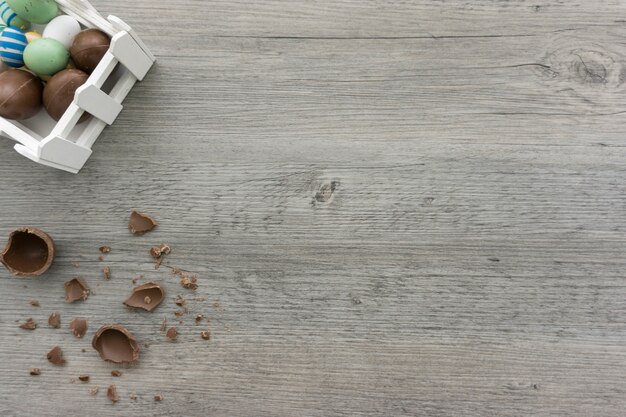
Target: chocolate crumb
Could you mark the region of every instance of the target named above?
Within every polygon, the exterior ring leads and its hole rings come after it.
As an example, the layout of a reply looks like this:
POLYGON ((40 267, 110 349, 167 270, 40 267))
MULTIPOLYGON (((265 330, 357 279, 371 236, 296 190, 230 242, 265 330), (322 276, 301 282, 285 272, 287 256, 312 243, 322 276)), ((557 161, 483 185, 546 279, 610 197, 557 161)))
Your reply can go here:
POLYGON ((80 374, 82 375, 79 375, 78 379, 83 382, 88 382, 90 380, 90 376, 85 374, 80 374))
POLYGON ((166 335, 167 338, 173 341, 177 339, 178 333, 177 329, 174 325, 173 327, 171 327, 167 330, 166 335))
POLYGON ((197 323, 201 322, 204 318, 204 315, 202 314, 197 314, 195 318, 195 322, 197 323))
POLYGON ((62 365, 66 363, 65 359, 63 358, 63 354, 61 349, 59 346, 55 346, 48 352, 47 357, 48 361, 54 365, 62 365))
POLYGON ((37 324, 33 319, 32 317, 28 317, 25 322, 19 326, 21 328, 27 330, 33 330, 37 328, 37 324))
POLYGON ((86 300, 89 296, 90 290, 86 283, 79 277, 76 277, 71 280, 65 283, 65 299, 66 303, 72 303, 79 300, 86 300))
POLYGON ((98 261, 103 262, 105 258, 103 258, 105 257, 101 255, 98 257, 98 261))
POLYGON ((85 334, 88 328, 88 325, 87 320, 83 319, 75 319, 70 322, 70 323, 69 327, 72 331, 75 337, 80 338, 82 338, 85 334))
POLYGON ((86 349, 85 348, 81 348, 81 352, 85 353, 86 351, 86 349))
POLYGON ((30 303, 31 306, 36 307, 40 307, 40 304, 38 300, 31 300, 30 303))
POLYGON ((165 331, 167 324, 167 320, 164 318, 162 322, 159 330, 161 331, 165 331))
POLYGON ((114 403, 118 402, 120 398, 117 392, 115 384, 110 384, 107 390, 107 398, 114 403))
POLYGON ((208 331, 202 331, 201 334, 202 339, 206 340, 210 340, 210 332, 208 331))
POLYGON ((139 212, 134 209, 131 213, 128 224, 128 227, 131 233, 138 235, 141 235, 150 231, 156 227, 157 223, 153 218, 145 214, 139 212))
POLYGON ((163 396, 160 394, 156 394, 154 397, 154 401, 155 401, 159 402, 163 400, 163 396))
POLYGON ((102 268, 103 275, 105 280, 110 280, 111 276, 111 271, 109 266, 106 266, 102 268))
POLYGON ((188 310, 186 307, 180 310, 175 311, 174 313, 176 317, 182 317, 184 315, 188 314, 188 310))
POLYGON ((181 281, 180 282, 182 287, 188 289, 194 290, 195 291, 198 287, 197 282, 197 278, 194 274, 194 276, 190 276, 186 273, 182 273, 180 276, 181 281))
POLYGON ((49 316, 48 321, 49 326, 53 327, 54 328, 60 328, 61 326, 60 317, 60 313, 58 312, 54 312, 49 316))
POLYGON ((110 247, 105 245, 106 246, 101 246, 99 249, 100 252, 104 254, 107 254, 111 252, 111 248, 110 247))
POLYGON ((145 304, 149 304, 153 301, 152 300, 149 296, 144 297, 144 300, 143 300, 145 304))
POLYGON ((80 267, 80 263, 78 262, 72 262, 72 264, 75 268, 79 268, 80 267))
POLYGON ((89 390, 89 394, 93 396, 97 395, 98 391, 99 391, 99 387, 97 386, 94 387, 89 390))
POLYGON ((174 298, 174 303, 179 306, 182 306, 186 304, 186 301, 184 297, 180 295, 177 295, 175 299, 174 298))
POLYGON ((33 376, 37 376, 41 374, 41 370, 38 368, 32 368, 30 371, 30 375, 33 376))
POLYGON ((137 397, 136 393, 132 393, 130 396, 130 399, 133 400, 137 400, 138 397, 137 397))
POLYGON ((114 370, 110 372, 113 377, 120 377, 122 374, 122 372, 118 370, 114 370))

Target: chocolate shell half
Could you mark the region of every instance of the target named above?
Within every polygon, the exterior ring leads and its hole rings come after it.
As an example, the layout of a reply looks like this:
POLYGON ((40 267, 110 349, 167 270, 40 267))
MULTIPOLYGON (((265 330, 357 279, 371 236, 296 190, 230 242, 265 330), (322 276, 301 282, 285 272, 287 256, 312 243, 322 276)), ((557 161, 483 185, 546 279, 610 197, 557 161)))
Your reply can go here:
POLYGON ((99 328, 93 338, 92 343, 93 348, 98 352, 103 360, 116 363, 133 363, 139 361, 139 346, 134 336, 123 326, 119 324, 106 324, 99 328))

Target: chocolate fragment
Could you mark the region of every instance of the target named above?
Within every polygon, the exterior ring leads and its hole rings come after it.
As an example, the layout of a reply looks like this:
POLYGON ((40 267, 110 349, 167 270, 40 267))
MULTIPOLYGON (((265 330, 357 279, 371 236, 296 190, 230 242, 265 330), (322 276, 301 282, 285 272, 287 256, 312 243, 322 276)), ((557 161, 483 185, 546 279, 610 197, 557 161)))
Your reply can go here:
POLYGON ((120 377, 122 374, 122 372, 118 370, 114 370, 110 372, 113 377, 120 377))
POLYGON ((92 343, 93 348, 97 350, 103 360, 116 363, 132 363, 138 361, 139 357, 139 346, 134 336, 124 327, 118 324, 105 324, 97 331, 93 338, 92 343))
POLYGON ((202 339, 206 340, 210 340, 210 332, 208 331, 202 331, 201 334, 202 339))
POLYGON ((93 396, 97 395, 97 394, 99 390, 99 386, 96 386, 94 387, 89 390, 89 394, 93 396))
POLYGON ((174 325, 173 327, 171 327, 167 330, 166 335, 167 338, 173 341, 177 339, 178 333, 177 329, 174 325))
POLYGON ((49 326, 53 327, 54 328, 60 328, 61 326, 60 317, 60 313, 58 312, 54 312, 49 316, 48 321, 49 326))
POLYGON ((31 306, 36 307, 40 307, 40 304, 38 300, 31 300, 30 303, 31 306))
POLYGON ((151 217, 145 214, 133 210, 131 213, 128 224, 128 227, 131 233, 138 235, 146 233, 152 230, 158 223, 151 217))
POLYGON ((87 320, 81 319, 75 319, 70 322, 69 328, 73 331, 74 336, 78 338, 82 338, 85 334, 88 328, 88 325, 87 320))
POLYGON ((118 402, 120 398, 117 392, 115 384, 110 384, 107 390, 107 398, 113 402, 114 403, 118 402))
POLYGON ((158 402, 162 401, 163 400, 163 396, 161 394, 157 394, 154 396, 154 400, 158 402))
POLYGON ((111 252, 111 248, 108 246, 101 246, 99 249, 100 252, 104 254, 107 254, 111 252))
POLYGON ((69 281, 64 284, 65 290, 65 303, 72 303, 79 300, 86 300, 89 296, 90 290, 86 283, 79 277, 76 277, 69 281))
POLYGON ((82 375, 79 375, 78 379, 83 382, 88 382, 90 380, 90 376, 85 374, 80 374, 82 375))
POLYGON ((105 280, 110 280, 111 276, 110 266, 106 266, 102 269, 103 275, 105 280))
POLYGON ((197 314, 195 318, 196 323, 199 323, 200 322, 204 319, 204 315, 202 314, 197 314))
POLYGON ((65 359, 63 358, 63 354, 60 347, 58 346, 54 346, 47 355, 47 357, 48 361, 54 365, 62 365, 66 363, 65 359))
POLYGON ((161 331, 165 331, 167 324, 167 320, 164 318, 162 322, 159 330, 161 331))
POLYGON ((30 371, 30 375, 33 376, 37 376, 41 374, 41 370, 38 368, 32 368, 30 371))
POLYGON ((33 319, 32 317, 28 317, 24 323, 19 326, 21 328, 27 330, 33 330, 37 328, 37 324, 33 319))
POLYGON ((0 256, 0 260, 11 273, 18 276, 37 276, 42 274, 48 270, 52 264, 55 254, 55 246, 51 237, 47 234, 39 229, 25 227, 14 230, 10 235, 6 246, 0 256))
POLYGON ((154 310, 162 301, 164 297, 164 291, 160 285, 152 282, 149 282, 134 288, 130 297, 122 303, 130 307, 140 308, 150 312, 154 310))

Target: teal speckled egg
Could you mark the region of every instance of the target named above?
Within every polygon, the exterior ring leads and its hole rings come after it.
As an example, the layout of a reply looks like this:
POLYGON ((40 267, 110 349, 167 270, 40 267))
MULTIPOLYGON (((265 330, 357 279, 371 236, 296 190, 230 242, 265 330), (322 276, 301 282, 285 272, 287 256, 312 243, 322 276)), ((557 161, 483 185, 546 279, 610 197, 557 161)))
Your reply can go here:
POLYGON ((69 52, 59 41, 49 38, 41 38, 29 43, 24 51, 24 62, 28 68, 40 76, 45 75, 52 75, 66 68, 69 60, 69 52))
POLYGON ((46 24, 55 17, 58 15, 58 7, 55 0, 6 0, 11 9, 20 17, 33 23, 42 24, 46 24))

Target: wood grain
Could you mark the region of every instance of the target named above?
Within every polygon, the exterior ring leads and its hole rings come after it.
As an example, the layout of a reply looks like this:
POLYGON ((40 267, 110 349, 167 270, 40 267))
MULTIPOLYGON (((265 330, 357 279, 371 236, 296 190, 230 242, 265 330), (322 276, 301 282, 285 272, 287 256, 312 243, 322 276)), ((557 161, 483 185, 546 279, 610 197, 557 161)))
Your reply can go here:
POLYGON ((626 407, 626 315, 624 274, 626 245, 625 46, 624 3, 620 1, 303 1, 94 1, 99 10, 127 19, 157 55, 157 66, 132 92, 119 119, 102 135, 86 168, 77 176, 36 166, 13 152, 8 141, 0 142, 1 203, 0 237, 21 224, 41 227, 56 238, 60 255, 46 278, 22 280, 0 270, 0 416, 114 415, 257 416, 618 416, 626 407), (115 379, 89 343, 98 326, 111 320, 126 324, 142 343, 142 361, 115 379), (121 305, 138 274, 165 284, 168 300, 152 314, 134 312, 121 305), (133 207, 155 215, 160 225, 142 238, 129 235, 125 220, 133 207), (159 330, 162 318, 176 324, 174 296, 185 294, 191 314, 182 318, 179 341, 170 343, 159 330), (95 292, 85 303, 63 304, 63 281, 80 274, 95 292), (180 287, 170 266, 198 273, 200 286, 195 296, 180 287), (169 264, 156 271, 147 249, 164 241, 172 246, 169 264), (75 340, 67 326, 74 317, 88 318, 90 327, 85 340, 75 340), (69 363, 63 367, 49 366, 44 355, 55 344, 61 345, 69 363), (198 312, 210 318, 211 341, 203 341, 193 317, 198 312), (114 406, 105 397, 106 386, 115 382, 122 400, 114 406), (49 329, 45 322, 52 311, 61 311, 62 329, 49 329), (27 333, 15 322, 33 316, 40 328, 27 333), (106 244, 114 249, 100 263, 98 247, 106 244), (111 266, 112 280, 103 281, 101 267, 111 266), (88 385, 75 380, 83 372, 92 375, 88 385), (42 376, 29 376, 30 367, 41 367, 42 376), (96 398, 87 393, 95 385, 101 388, 96 398))

